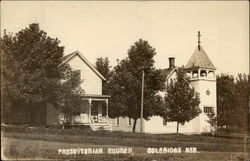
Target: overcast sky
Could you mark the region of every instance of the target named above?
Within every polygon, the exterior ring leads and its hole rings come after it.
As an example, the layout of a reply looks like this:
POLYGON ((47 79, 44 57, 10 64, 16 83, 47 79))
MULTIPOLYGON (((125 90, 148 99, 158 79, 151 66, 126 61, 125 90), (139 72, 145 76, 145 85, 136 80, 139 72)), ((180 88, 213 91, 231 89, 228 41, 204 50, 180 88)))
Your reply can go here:
POLYGON ((197 46, 197 31, 201 31, 201 44, 217 69, 217 73, 228 73, 233 74, 249 72, 249 10, 247 1, 234 2, 230 1, 221 2, 219 1, 204 1, 200 2, 196 1, 188 2, 172 1, 144 2, 140 1, 102 2, 86 2, 78 1, 74 2, 64 1, 47 2, 29 1, 23 2, 5 1, 1 3, 1 33, 5 28, 9 32, 16 32, 26 27, 31 23, 39 23, 41 28, 48 33, 49 36, 56 37, 61 41, 61 45, 65 46, 65 55, 78 50, 91 62, 94 64, 97 57, 108 57, 112 66, 116 65, 116 59, 124 59, 127 55, 127 51, 133 43, 141 38, 148 41, 150 45, 156 49, 155 64, 157 68, 168 68, 168 57, 175 57, 177 66, 185 65, 188 61, 197 46))

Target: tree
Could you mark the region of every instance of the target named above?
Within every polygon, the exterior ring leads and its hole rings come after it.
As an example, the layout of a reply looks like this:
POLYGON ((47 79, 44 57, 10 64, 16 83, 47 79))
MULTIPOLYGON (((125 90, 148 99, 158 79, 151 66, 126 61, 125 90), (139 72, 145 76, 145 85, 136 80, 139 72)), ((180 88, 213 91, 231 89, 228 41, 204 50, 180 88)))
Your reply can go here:
POLYGON ((108 93, 109 88, 108 87, 109 79, 111 75, 112 74, 110 68, 112 67, 109 65, 109 61, 107 57, 104 58, 100 57, 101 58, 97 58, 95 65, 96 69, 105 77, 106 81, 103 81, 102 86, 102 90, 103 94, 108 94, 109 92, 108 93))
POLYGON ((62 64, 64 65, 60 66, 61 70, 65 72, 62 73, 62 79, 60 82, 60 87, 58 88, 57 95, 57 106, 64 115, 64 122, 63 120, 64 125, 70 124, 72 122, 73 116, 82 113, 86 112, 87 109, 83 107, 84 103, 84 91, 85 90, 81 89, 80 85, 82 82, 80 79, 80 74, 76 71, 72 71, 68 64, 62 64))
POLYGON ((220 127, 225 127, 227 131, 247 131, 248 117, 248 110, 249 93, 250 89, 249 84, 249 75, 243 74, 238 74, 238 77, 234 78, 234 76, 226 74, 222 74, 219 76, 217 76, 217 125, 220 127))
POLYGON ((248 119, 249 93, 250 89, 249 82, 249 75, 243 74, 238 74, 238 77, 235 78, 233 75, 227 74, 222 73, 222 74, 217 76, 217 117, 214 112, 214 111, 210 114, 208 114, 208 118, 209 118, 208 122, 214 130, 216 126, 216 128, 222 129, 228 131, 241 132, 245 131, 244 132, 248 131, 248 119))
POLYGON ((190 88, 189 78, 187 77, 185 72, 183 68, 179 68, 178 67, 176 80, 170 80, 170 84, 167 87, 167 92, 165 96, 165 101, 166 105, 165 106, 166 110, 164 112, 163 117, 168 121, 176 121, 177 123, 177 135, 179 131, 179 123, 183 123, 188 122, 192 119, 199 115, 200 112, 201 114, 201 111, 198 106, 200 103, 199 95, 195 92, 194 88, 190 88))
POLYGON ((207 122, 210 124, 210 130, 213 134, 217 128, 217 117, 214 110, 212 110, 211 113, 209 113, 207 114, 208 118, 207 122))
POLYGON ((234 118, 234 108, 236 107, 235 104, 235 85, 234 78, 232 75, 222 74, 219 76, 217 76, 217 118, 217 125, 221 127, 224 126, 227 128, 231 126, 233 126, 235 120, 227 118, 234 118))
POLYGON ((235 114, 234 112, 236 126, 240 128, 244 131, 246 132, 248 129, 248 116, 250 92, 250 85, 249 78, 250 76, 245 74, 238 74, 238 77, 236 78, 235 89, 236 105, 236 109, 235 114))
POLYGON ((158 93, 159 90, 163 90, 165 86, 165 79, 162 74, 161 70, 154 69, 154 62, 153 58, 156 53, 154 48, 148 44, 148 42, 141 39, 135 43, 128 51, 128 57, 118 62, 117 66, 115 66, 112 76, 110 77, 110 81, 108 85, 110 90, 111 98, 109 112, 110 116, 113 117, 126 116, 134 119, 133 132, 135 132, 136 124, 138 118, 140 118, 141 89, 142 73, 142 68, 144 69, 145 73, 144 98, 144 106, 143 115, 144 119, 147 119, 155 113, 162 103, 162 100, 158 93))
MULTIPOLYGON (((64 73, 67 72, 66 68, 59 65, 62 64, 64 47, 59 46, 60 41, 49 37, 45 31, 39 29, 39 25, 34 23, 35 24, 30 24, 28 28, 23 29, 14 35, 5 33, 1 39, 1 49, 5 52, 1 52, 1 60, 2 66, 1 70, 2 82, 2 101, 4 111, 12 110, 13 112, 20 109, 20 107, 24 107, 27 112, 31 115, 31 111, 35 111, 39 107, 45 108, 48 101, 56 106, 54 107, 59 107, 58 100, 59 99, 58 94, 60 90, 65 87, 61 83, 64 73)), ((68 97, 64 97, 65 100, 68 97)))

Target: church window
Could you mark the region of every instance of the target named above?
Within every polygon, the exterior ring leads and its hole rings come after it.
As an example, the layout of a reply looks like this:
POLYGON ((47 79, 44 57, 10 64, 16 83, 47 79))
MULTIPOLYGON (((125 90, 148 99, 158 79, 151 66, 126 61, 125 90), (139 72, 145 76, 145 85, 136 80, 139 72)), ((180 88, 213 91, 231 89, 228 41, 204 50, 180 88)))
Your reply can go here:
POLYGON ((213 112, 213 107, 204 107, 204 113, 207 113, 208 114, 213 112))
POLYGON ((214 78, 215 76, 214 72, 213 71, 209 71, 208 74, 209 79, 210 78, 214 78))
POLYGON ((194 70, 192 76, 192 78, 198 78, 198 71, 196 70, 194 70))
POLYGON ((116 126, 119 126, 119 117, 117 117, 116 120, 116 126))
POLYGON ((207 74, 205 70, 201 70, 200 72, 200 76, 203 77, 207 77, 207 74))
POLYGON ((189 70, 187 73, 187 76, 191 78, 192 76, 191 72, 189 70))
POLYGON ((131 126, 131 118, 128 118, 127 122, 128 126, 131 126))
POLYGON ((206 92, 206 95, 210 95, 210 91, 209 88, 206 92))
POLYGON ((167 123, 166 119, 163 118, 163 125, 167 125, 167 123))

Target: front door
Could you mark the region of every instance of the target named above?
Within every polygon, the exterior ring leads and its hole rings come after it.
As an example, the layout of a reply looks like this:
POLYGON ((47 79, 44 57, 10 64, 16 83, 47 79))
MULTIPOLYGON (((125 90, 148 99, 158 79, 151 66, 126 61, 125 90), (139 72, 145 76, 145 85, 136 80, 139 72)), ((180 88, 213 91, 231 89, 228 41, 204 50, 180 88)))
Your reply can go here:
POLYGON ((93 101, 92 104, 91 113, 92 119, 93 117, 94 122, 98 122, 98 102, 97 101, 93 101))
POLYGON ((107 115, 106 110, 107 106, 106 108, 106 105, 102 104, 102 116, 106 116, 107 115))
POLYGON ((106 122, 107 120, 106 121, 107 117, 106 119, 107 114, 106 111, 107 113, 106 108, 107 108, 103 101, 92 101, 91 116, 94 122, 106 122))

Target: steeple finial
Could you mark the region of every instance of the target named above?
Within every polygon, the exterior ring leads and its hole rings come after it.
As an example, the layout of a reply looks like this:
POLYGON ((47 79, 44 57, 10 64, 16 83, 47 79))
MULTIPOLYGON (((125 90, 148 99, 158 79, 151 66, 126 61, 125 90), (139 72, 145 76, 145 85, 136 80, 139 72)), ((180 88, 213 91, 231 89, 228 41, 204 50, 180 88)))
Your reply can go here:
POLYGON ((200 43, 201 43, 200 39, 201 35, 199 30, 198 32, 198 50, 200 50, 200 43))

